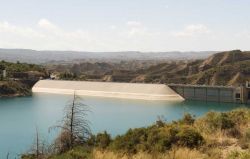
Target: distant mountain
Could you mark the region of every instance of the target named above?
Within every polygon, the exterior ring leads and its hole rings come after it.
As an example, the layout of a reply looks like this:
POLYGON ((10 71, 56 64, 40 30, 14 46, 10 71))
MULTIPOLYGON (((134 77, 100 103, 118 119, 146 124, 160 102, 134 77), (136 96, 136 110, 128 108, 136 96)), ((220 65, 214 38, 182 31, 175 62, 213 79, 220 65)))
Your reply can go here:
POLYGON ((84 79, 89 80, 113 81, 116 82, 132 82, 155 83, 175 83, 179 84, 220 85, 238 85, 245 84, 246 81, 250 81, 250 52, 243 52, 239 50, 235 50, 231 51, 223 52, 211 55, 205 59, 191 60, 190 61, 184 60, 169 61, 160 63, 152 64, 147 66, 143 64, 137 65, 139 62, 134 61, 126 63, 116 63, 118 64, 110 63, 85 63, 70 65, 63 65, 54 70, 65 71, 65 66, 71 72, 80 76, 84 76, 84 79), (61 67, 64 69, 59 69, 61 67))
POLYGON ((0 60, 4 60, 12 62, 16 62, 17 61, 29 63, 40 64, 44 63, 63 62, 74 62, 84 60, 90 60, 102 62, 104 61, 108 62, 132 60, 164 60, 197 59, 202 59, 207 57, 217 52, 213 51, 190 52, 176 52, 178 51, 172 52, 138 52, 134 51, 120 52, 88 52, 66 51, 40 51, 24 49, 0 49, 0 60))

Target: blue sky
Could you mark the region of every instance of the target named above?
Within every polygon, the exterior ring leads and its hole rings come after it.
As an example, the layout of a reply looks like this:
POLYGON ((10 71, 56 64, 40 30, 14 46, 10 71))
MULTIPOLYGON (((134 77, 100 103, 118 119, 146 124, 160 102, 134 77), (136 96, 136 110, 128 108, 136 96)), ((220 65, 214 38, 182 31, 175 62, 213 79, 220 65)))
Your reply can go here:
POLYGON ((7 48, 20 48, 44 50, 64 50, 99 51, 125 51, 129 50, 138 51, 167 51, 178 50, 182 51, 217 50, 228 50, 235 49, 250 50, 250 46, 248 42, 250 39, 250 0, 7 0, 4 1, 0 0, 0 47, 7 48))

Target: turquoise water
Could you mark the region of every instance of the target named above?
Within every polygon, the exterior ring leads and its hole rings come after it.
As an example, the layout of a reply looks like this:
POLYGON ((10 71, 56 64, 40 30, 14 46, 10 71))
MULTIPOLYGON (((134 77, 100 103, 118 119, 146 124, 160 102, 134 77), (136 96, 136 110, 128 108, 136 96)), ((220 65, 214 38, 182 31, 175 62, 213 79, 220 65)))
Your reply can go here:
MULTIPOLYGON (((4 98, 0 99, 0 158, 6 158, 7 153, 10 152, 10 158, 13 158, 23 152, 27 152, 31 147, 34 142, 36 130, 37 127, 40 136, 50 141, 55 137, 56 132, 48 132, 48 128, 54 125, 58 125, 63 117, 63 109, 65 105, 72 97, 67 95, 41 94, 34 94, 33 97, 9 98, 4 98)), ((184 113, 188 112, 197 116, 202 115, 211 110, 220 111, 228 111, 245 105, 236 104, 193 102, 189 101, 181 102, 151 101, 119 99, 91 97, 83 97, 84 101, 83 102, 89 106, 91 110, 88 119, 91 123, 91 128, 94 134, 95 133, 106 130, 114 136, 125 132, 130 128, 146 126, 154 123, 159 115, 163 115, 169 121, 178 119, 182 117, 184 113)))

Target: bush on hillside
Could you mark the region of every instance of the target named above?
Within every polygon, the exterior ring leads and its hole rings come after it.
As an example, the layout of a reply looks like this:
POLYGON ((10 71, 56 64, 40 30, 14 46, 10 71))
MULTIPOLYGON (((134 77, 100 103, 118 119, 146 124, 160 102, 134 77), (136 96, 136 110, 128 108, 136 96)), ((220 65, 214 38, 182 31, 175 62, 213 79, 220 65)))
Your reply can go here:
POLYGON ((196 120, 194 125, 199 131, 208 135, 212 133, 214 134, 222 132, 223 133, 228 136, 239 138, 242 136, 242 131, 243 133, 242 127, 246 127, 250 122, 250 112, 249 110, 245 108, 240 108, 242 109, 238 109, 228 112, 221 112, 223 113, 217 112, 211 112, 207 113, 204 117, 201 118, 196 120))
POLYGON ((111 142, 111 137, 105 130, 103 133, 99 133, 97 134, 95 139, 96 145, 98 148, 104 149, 108 147, 111 142))
POLYGON ((221 113, 220 118, 219 119, 221 124, 221 128, 222 130, 226 130, 229 129, 234 128, 235 124, 233 120, 231 118, 227 113, 221 113))
POLYGON ((178 121, 182 124, 192 125, 194 123, 195 119, 194 117, 196 117, 191 115, 192 114, 186 113, 185 113, 182 119, 178 121))
POLYGON ((204 142, 204 140, 200 133, 198 132, 193 128, 187 127, 183 127, 178 133, 176 136, 177 138, 178 143, 180 146, 184 146, 187 147, 192 148, 196 147, 200 145, 204 142))
POLYGON ((28 87, 20 82, 12 81, 8 81, 6 82, 0 83, 0 95, 5 95, 3 96, 12 95, 30 95, 31 92, 30 91, 28 87))
POLYGON ((245 125, 247 125, 249 123, 250 119, 250 113, 249 109, 245 108, 239 108, 241 109, 236 109, 227 113, 230 117, 230 119, 234 122, 236 126, 245 125))
POLYGON ((160 127, 164 127, 165 123, 166 125, 166 120, 164 116, 159 116, 157 117, 156 126, 160 127))
POLYGON ((137 146, 141 144, 145 144, 145 142, 147 139, 147 129, 145 128, 138 128, 136 129, 129 129, 125 135, 120 136, 118 135, 114 140, 111 145, 111 148, 114 150, 120 150, 125 151, 129 153, 136 153, 138 151, 137 146))
POLYGON ((175 124, 170 124, 160 128, 156 126, 155 125, 147 128, 134 129, 130 129, 126 134, 121 136, 117 136, 111 144, 111 149, 113 150, 120 151, 124 151, 130 153, 136 153, 142 151, 146 151, 150 152, 154 151, 159 152, 163 152, 170 149, 175 145, 180 146, 192 148, 197 147, 204 143, 204 140, 201 134, 193 128, 187 125, 179 126, 175 124))

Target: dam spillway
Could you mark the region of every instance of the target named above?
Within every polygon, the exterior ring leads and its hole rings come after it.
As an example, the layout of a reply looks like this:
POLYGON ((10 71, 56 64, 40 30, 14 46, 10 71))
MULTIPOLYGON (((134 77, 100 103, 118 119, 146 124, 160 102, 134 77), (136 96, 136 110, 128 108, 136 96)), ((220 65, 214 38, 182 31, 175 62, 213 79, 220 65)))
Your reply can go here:
POLYGON ((154 84, 132 83, 127 83, 105 82, 100 82, 78 81, 72 81, 52 80, 40 80, 32 87, 32 92, 37 93, 44 93, 67 94, 76 94, 82 96, 92 96, 103 97, 122 98, 133 99, 154 100, 184 100, 182 97, 166 85, 162 84, 154 84))

